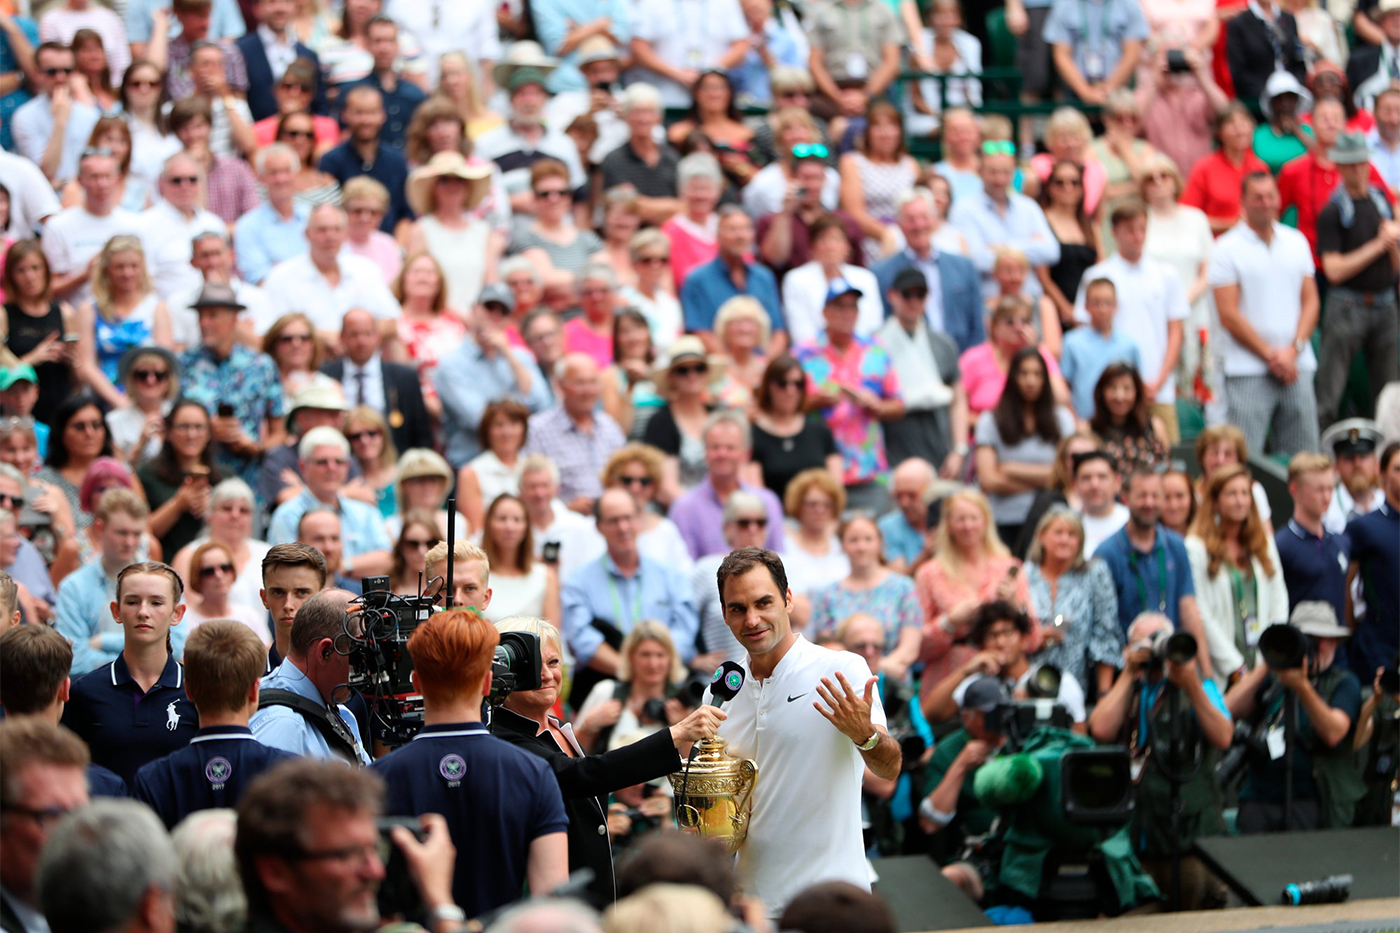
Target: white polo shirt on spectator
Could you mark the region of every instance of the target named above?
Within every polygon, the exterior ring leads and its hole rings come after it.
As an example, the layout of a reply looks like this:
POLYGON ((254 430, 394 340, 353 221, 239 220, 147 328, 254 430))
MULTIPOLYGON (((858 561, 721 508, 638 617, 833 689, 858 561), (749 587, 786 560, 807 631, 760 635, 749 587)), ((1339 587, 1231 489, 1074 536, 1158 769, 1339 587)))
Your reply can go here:
POLYGON ((62 208, 54 189, 37 164, 23 156, 0 149, 0 181, 10 193, 10 219, 7 234, 15 239, 27 239, 35 236, 44 219, 60 212, 62 208))
MULTIPOLYGON (((112 237, 123 234, 138 235, 142 227, 140 215, 118 208, 101 217, 91 213, 81 205, 75 205, 56 214, 45 224, 41 244, 54 276, 67 276, 85 267, 112 237)), ((90 279, 66 298, 75 307, 92 299, 90 279)))
POLYGON ((338 258, 340 281, 334 288, 313 262, 309 253, 286 260, 273 267, 262 285, 270 300, 271 321, 255 321, 255 329, 262 334, 282 315, 296 311, 304 312, 318 330, 339 331, 344 313, 353 308, 363 308, 379 319, 397 319, 401 309, 385 284, 382 273, 373 261, 342 251, 338 258))
MULTIPOLYGON (((715 68, 733 43, 747 37, 750 33, 738 0, 646 0, 634 6, 633 37, 649 41, 659 58, 680 68, 701 71, 715 68)), ((682 108, 691 105, 691 89, 683 87, 672 79, 640 67, 633 69, 634 79, 653 84, 660 92, 663 108, 682 108)))
POLYGON ((496 5, 486 0, 388 0, 383 14, 398 23, 402 30, 410 34, 422 51, 422 57, 427 66, 429 86, 434 88, 438 84, 440 58, 444 52, 457 51, 465 54, 473 64, 502 61, 502 49, 495 15, 496 5))
POLYGON ((141 227, 139 235, 146 253, 146 261, 152 276, 155 289, 162 301, 168 302, 172 296, 198 287, 202 280, 201 273, 191 265, 192 243, 194 237, 207 231, 227 237, 227 225, 216 215, 204 209, 196 209, 193 217, 187 220, 181 212, 160 198, 155 204, 140 215, 141 227))
MULTIPOLYGON (((1167 351, 1169 322, 1186 320, 1190 314, 1190 307, 1179 275, 1166 263, 1145 255, 1134 264, 1115 251, 1108 259, 1089 268, 1082 278, 1075 304, 1075 319, 1086 325, 1090 320, 1085 307, 1085 291, 1087 284, 1099 278, 1107 278, 1115 284, 1118 307, 1113 328, 1137 344, 1142 367, 1140 374, 1148 383, 1160 375, 1167 351)), ((1176 379, 1168 376, 1153 401, 1162 404, 1174 403, 1176 396, 1176 379)), ((1080 412, 1081 416, 1088 417, 1092 412, 1080 412)))
MULTIPOLYGON (((761 899, 771 916, 777 917, 800 890, 818 882, 840 880, 869 891, 870 879, 862 841, 861 788, 865 765, 858 747, 813 707, 822 677, 835 681, 838 670, 860 694, 871 674, 865 661, 853 653, 818 647, 799 635, 771 676, 761 681, 753 676, 747 655, 741 662, 746 679, 737 696, 723 707, 728 717, 719 730, 733 757, 755 759, 758 769, 752 816, 745 844, 739 851, 737 866, 743 889, 761 899)), ((876 691, 871 714, 872 724, 884 728, 887 719, 876 691)))
MULTIPOLYGON (((1304 279, 1314 275, 1315 269, 1309 245, 1303 234, 1278 222, 1274 222, 1271 242, 1266 244, 1246 222, 1242 221, 1217 239, 1209 268, 1209 282, 1212 288, 1234 285, 1240 286, 1240 312, 1259 336, 1272 347, 1293 345, 1301 312, 1301 290, 1304 279)), ((1239 343, 1222 326, 1220 338, 1225 376, 1268 375, 1267 362, 1239 343)), ((1307 345, 1297 359, 1298 372, 1314 372, 1317 366, 1312 347, 1307 345)))

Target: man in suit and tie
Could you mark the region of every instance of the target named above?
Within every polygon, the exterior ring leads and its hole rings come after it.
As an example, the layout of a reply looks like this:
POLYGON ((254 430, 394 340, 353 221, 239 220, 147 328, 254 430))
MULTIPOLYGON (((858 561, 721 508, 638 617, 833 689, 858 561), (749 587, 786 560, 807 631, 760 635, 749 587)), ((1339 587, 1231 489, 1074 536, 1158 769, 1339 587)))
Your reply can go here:
POLYGON ((389 425, 395 447, 401 452, 411 448, 432 448, 431 422, 425 406, 418 374, 412 367, 383 360, 380 352, 381 340, 379 324, 367 310, 356 308, 347 311, 342 320, 341 343, 344 356, 323 366, 322 371, 341 382, 350 407, 367 406, 381 413, 389 425))
POLYGON ((920 186, 902 194, 896 202, 896 220, 906 243, 905 248, 882 261, 873 269, 881 290, 887 316, 896 312, 890 297, 897 276, 906 269, 913 268, 921 272, 926 282, 925 319, 930 332, 944 334, 953 341, 960 353, 985 340, 984 313, 981 297, 979 276, 973 263, 964 257, 937 251, 932 242, 934 207, 932 192, 920 186))
MULTIPOLYGON (((291 63, 301 57, 314 64, 316 75, 322 74, 319 59, 313 51, 298 40, 292 22, 297 6, 296 0, 256 0, 254 8, 258 22, 257 28, 250 30, 235 43, 245 62, 248 81, 247 102, 254 121, 275 115, 279 112, 272 90, 291 63)), ((324 84, 318 79, 313 112, 325 113, 324 84)))

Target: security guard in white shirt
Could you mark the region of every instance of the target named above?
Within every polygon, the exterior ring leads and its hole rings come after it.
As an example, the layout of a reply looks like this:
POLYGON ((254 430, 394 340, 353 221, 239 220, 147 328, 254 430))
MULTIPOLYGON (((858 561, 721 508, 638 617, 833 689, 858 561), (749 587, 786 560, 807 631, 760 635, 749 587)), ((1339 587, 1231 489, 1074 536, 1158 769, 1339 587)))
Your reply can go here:
POLYGON ((869 891, 870 877, 864 854, 861 823, 861 785, 866 766, 880 778, 893 779, 901 772, 900 746, 885 730, 886 719, 870 669, 859 655, 820 648, 793 632, 791 624, 792 595, 781 559, 772 551, 748 546, 729 553, 716 573, 725 622, 747 652, 742 664, 746 678, 738 694, 726 706, 727 718, 719 730, 732 756, 756 760, 758 772, 751 823, 737 865, 743 888, 759 897, 774 918, 799 891, 819 881, 844 880, 869 891))

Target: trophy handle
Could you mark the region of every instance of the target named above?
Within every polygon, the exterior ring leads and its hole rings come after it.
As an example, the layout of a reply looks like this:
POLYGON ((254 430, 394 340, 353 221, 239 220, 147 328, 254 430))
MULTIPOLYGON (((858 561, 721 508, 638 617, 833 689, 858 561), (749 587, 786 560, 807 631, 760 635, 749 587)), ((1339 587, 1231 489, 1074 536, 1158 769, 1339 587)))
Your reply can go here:
POLYGON ((738 771, 743 782, 743 788, 735 797, 736 820, 746 823, 752 806, 752 796, 756 786, 757 772, 756 763, 751 759, 742 759, 739 763, 738 771))

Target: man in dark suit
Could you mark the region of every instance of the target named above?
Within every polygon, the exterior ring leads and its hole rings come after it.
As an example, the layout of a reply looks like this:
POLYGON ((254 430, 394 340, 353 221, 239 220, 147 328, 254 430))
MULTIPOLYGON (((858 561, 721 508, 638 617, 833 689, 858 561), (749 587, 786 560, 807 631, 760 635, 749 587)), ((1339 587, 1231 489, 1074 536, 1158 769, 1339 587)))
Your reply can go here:
POLYGON ((491 734, 545 759, 554 771, 568 812, 568 861, 571 872, 586 867, 596 874, 586 897, 597 907, 612 903, 616 895, 611 850, 607 830, 607 796, 613 791, 679 771, 683 767, 679 750, 706 736, 715 735, 725 714, 716 707, 702 706, 672 727, 660 730, 635 743, 600 754, 587 755, 550 711, 559 696, 562 680, 560 631, 546 621, 526 619, 497 623, 499 631, 525 631, 539 636, 543 666, 541 688, 511 693, 492 717, 491 734))
MULTIPOLYGON (((255 10, 259 25, 238 39, 235 44, 244 57, 248 80, 247 104, 255 122, 279 113, 272 90, 289 65, 298 58, 307 59, 315 68, 315 75, 322 74, 318 56, 298 40, 291 22, 296 10, 296 0, 256 0, 255 10)), ((313 113, 325 113, 324 84, 318 76, 313 113)))
POLYGON ((415 447, 432 448, 433 442, 430 419, 423 400, 421 386, 417 373, 412 367, 383 360, 380 353, 381 337, 377 322, 367 310, 353 308, 343 316, 341 336, 343 358, 329 362, 322 367, 323 372, 342 383, 346 399, 351 408, 365 405, 381 413, 389 425, 394 445, 400 452, 415 447))
POLYGON ((1227 61, 1237 97, 1243 101, 1262 97, 1268 77, 1281 66, 1301 82, 1306 81, 1306 66, 1294 16, 1272 4, 1253 4, 1228 21, 1226 47, 1227 61))
POLYGON ((930 331, 947 335, 961 353, 985 340, 984 313, 977 270, 970 260, 963 257, 935 250, 932 242, 934 209, 932 193, 924 188, 916 188, 900 196, 897 202, 896 221, 904 236, 906 247, 880 262, 874 269, 887 317, 895 313, 888 296, 899 273, 908 268, 915 268, 923 273, 929 286, 925 307, 925 314, 930 331))

